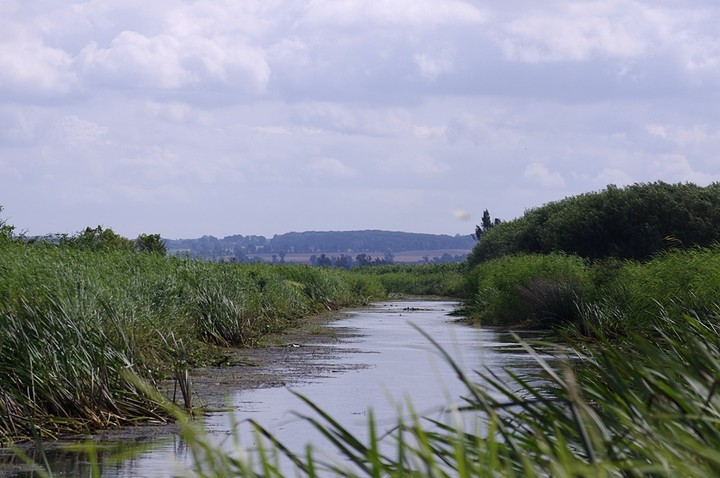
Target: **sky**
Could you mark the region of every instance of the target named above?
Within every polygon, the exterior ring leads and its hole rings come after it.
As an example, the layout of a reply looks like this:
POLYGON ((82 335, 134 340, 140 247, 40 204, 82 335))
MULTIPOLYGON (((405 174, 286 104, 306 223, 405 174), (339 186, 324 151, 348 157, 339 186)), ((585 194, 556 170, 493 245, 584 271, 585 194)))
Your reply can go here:
POLYGON ((509 220, 550 201, 607 187, 658 181, 709 184, 720 180, 720 9, 717 0, 599 0, 595 1, 535 0, 142 0, 0 0, 0 218, 28 235, 75 232, 100 225, 125 236, 158 233, 167 238, 222 237, 233 234, 270 236, 291 231, 376 229, 443 234, 471 234, 487 208, 493 217, 509 220))

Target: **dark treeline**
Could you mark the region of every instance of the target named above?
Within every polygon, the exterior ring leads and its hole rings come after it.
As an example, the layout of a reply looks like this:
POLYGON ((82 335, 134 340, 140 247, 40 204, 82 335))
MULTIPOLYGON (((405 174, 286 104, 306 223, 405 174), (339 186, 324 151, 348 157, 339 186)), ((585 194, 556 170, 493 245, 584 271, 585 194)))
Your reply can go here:
POLYGON ((339 256, 340 254, 355 255, 363 253, 383 256, 387 252, 446 250, 468 250, 472 248, 475 239, 470 235, 443 235, 371 230, 362 231, 292 232, 268 238, 254 235, 245 236, 239 235, 227 236, 221 239, 213 236, 205 236, 195 239, 165 239, 165 244, 170 254, 186 254, 192 257, 215 259, 234 257, 238 260, 251 260, 258 254, 314 253, 339 256))
POLYGON ((469 257, 470 265, 512 254, 561 252, 591 259, 609 258, 647 260, 659 251, 680 247, 709 246, 720 238, 720 184, 716 183, 706 187, 689 184, 671 184, 656 182, 620 188, 611 185, 601 192, 586 193, 529 210, 520 218, 507 222, 496 224, 482 233, 480 240, 469 257))

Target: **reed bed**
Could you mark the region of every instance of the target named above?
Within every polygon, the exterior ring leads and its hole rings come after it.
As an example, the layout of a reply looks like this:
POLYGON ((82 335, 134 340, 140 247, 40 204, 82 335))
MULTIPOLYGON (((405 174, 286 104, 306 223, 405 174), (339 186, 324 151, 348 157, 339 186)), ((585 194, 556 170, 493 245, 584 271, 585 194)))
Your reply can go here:
POLYGON ((464 284, 465 264, 457 263, 442 263, 440 264, 416 264, 361 267, 353 270, 356 275, 376 277, 380 281, 387 292, 393 294, 453 297, 460 298, 464 296, 464 284))
POLYGON ((123 425, 140 419, 165 420, 168 416, 156 402, 124 378, 128 372, 151 382, 170 377, 180 381, 190 367, 205 364, 217 356, 219 347, 254 346, 263 335, 291 324, 294 319, 324 310, 356 305, 383 295, 382 285, 373 278, 359 278, 342 271, 262 265, 218 264, 163 257, 156 254, 111 250, 94 251, 43 244, 27 244, 4 240, 0 245, 0 403, 0 441, 36 438, 54 438, 67 433, 123 425))
POLYGON ((662 325, 660 317, 694 313, 709 317, 717 312, 720 301, 720 245, 710 248, 695 248, 662 253, 645 262, 611 259, 593 261, 562 254, 507 256, 480 264, 470 271, 466 280, 466 298, 470 315, 483 324, 494 324, 512 327, 561 328, 571 327, 585 336, 603 335, 619 337, 635 332, 650 333, 653 327, 662 325))

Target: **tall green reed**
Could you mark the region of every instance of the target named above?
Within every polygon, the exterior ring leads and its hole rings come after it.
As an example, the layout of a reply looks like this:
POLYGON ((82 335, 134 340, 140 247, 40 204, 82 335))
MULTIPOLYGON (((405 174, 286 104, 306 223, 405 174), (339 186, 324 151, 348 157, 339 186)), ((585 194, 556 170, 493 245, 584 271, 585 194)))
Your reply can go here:
POLYGON ((160 419, 158 406, 121 377, 126 370, 151 382, 173 377, 184 391, 183 396, 188 401, 192 392, 186 374, 189 368, 211 362, 220 352, 217 346, 254 346, 262 335, 289 325, 294 319, 317 311, 357 304, 369 299, 361 291, 373 289, 373 279, 359 279, 343 272, 274 266, 206 263, 151 254, 109 250, 95 251, 59 247, 45 243, 29 244, 7 241, 0 245, 0 369, 0 438, 4 443, 12 438, 55 437, 62 433, 118 425, 137 419, 160 419))
POLYGON ((578 257, 561 254, 508 256, 478 265, 466 276, 466 296, 471 311, 485 323, 492 324, 502 324, 549 328, 559 325, 576 322, 579 318, 576 304, 581 301, 589 286, 589 269, 586 261, 578 257))

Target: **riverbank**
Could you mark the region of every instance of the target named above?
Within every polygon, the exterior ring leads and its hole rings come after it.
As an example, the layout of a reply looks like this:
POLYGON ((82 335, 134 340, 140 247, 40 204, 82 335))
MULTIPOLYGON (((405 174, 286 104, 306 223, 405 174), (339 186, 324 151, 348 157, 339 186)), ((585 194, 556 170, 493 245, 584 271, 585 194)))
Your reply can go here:
MULTIPOLYGON (((190 373, 194 402, 199 414, 221 411, 227 408, 229 397, 234 393, 262 388, 287 387, 356 368, 356 365, 342 365, 339 355, 358 352, 351 348, 339 348, 335 345, 351 343, 359 337, 357 330, 346 327, 328 326, 348 316, 346 311, 329 311, 297 319, 291 327, 266 335, 255 348, 227 348, 222 351, 222 365, 193 368, 190 373)), ((89 434, 64 437, 58 440, 44 441, 41 447, 31 441, 15 445, 39 464, 43 462, 42 452, 50 457, 77 452, 77 447, 87 445, 89 439, 98 450, 111 449, 123 444, 148 444, 180 434, 180 424, 171 421, 163 423, 140 423, 112 429, 97 430, 89 434)), ((31 472, 33 467, 25 464, 11 448, 0 448, 0 477, 12 476, 22 472, 31 472)), ((173 397, 174 381, 165 381, 159 384, 160 389, 169 399, 173 397)), ((177 392, 175 401, 182 406, 182 399, 177 392)))

